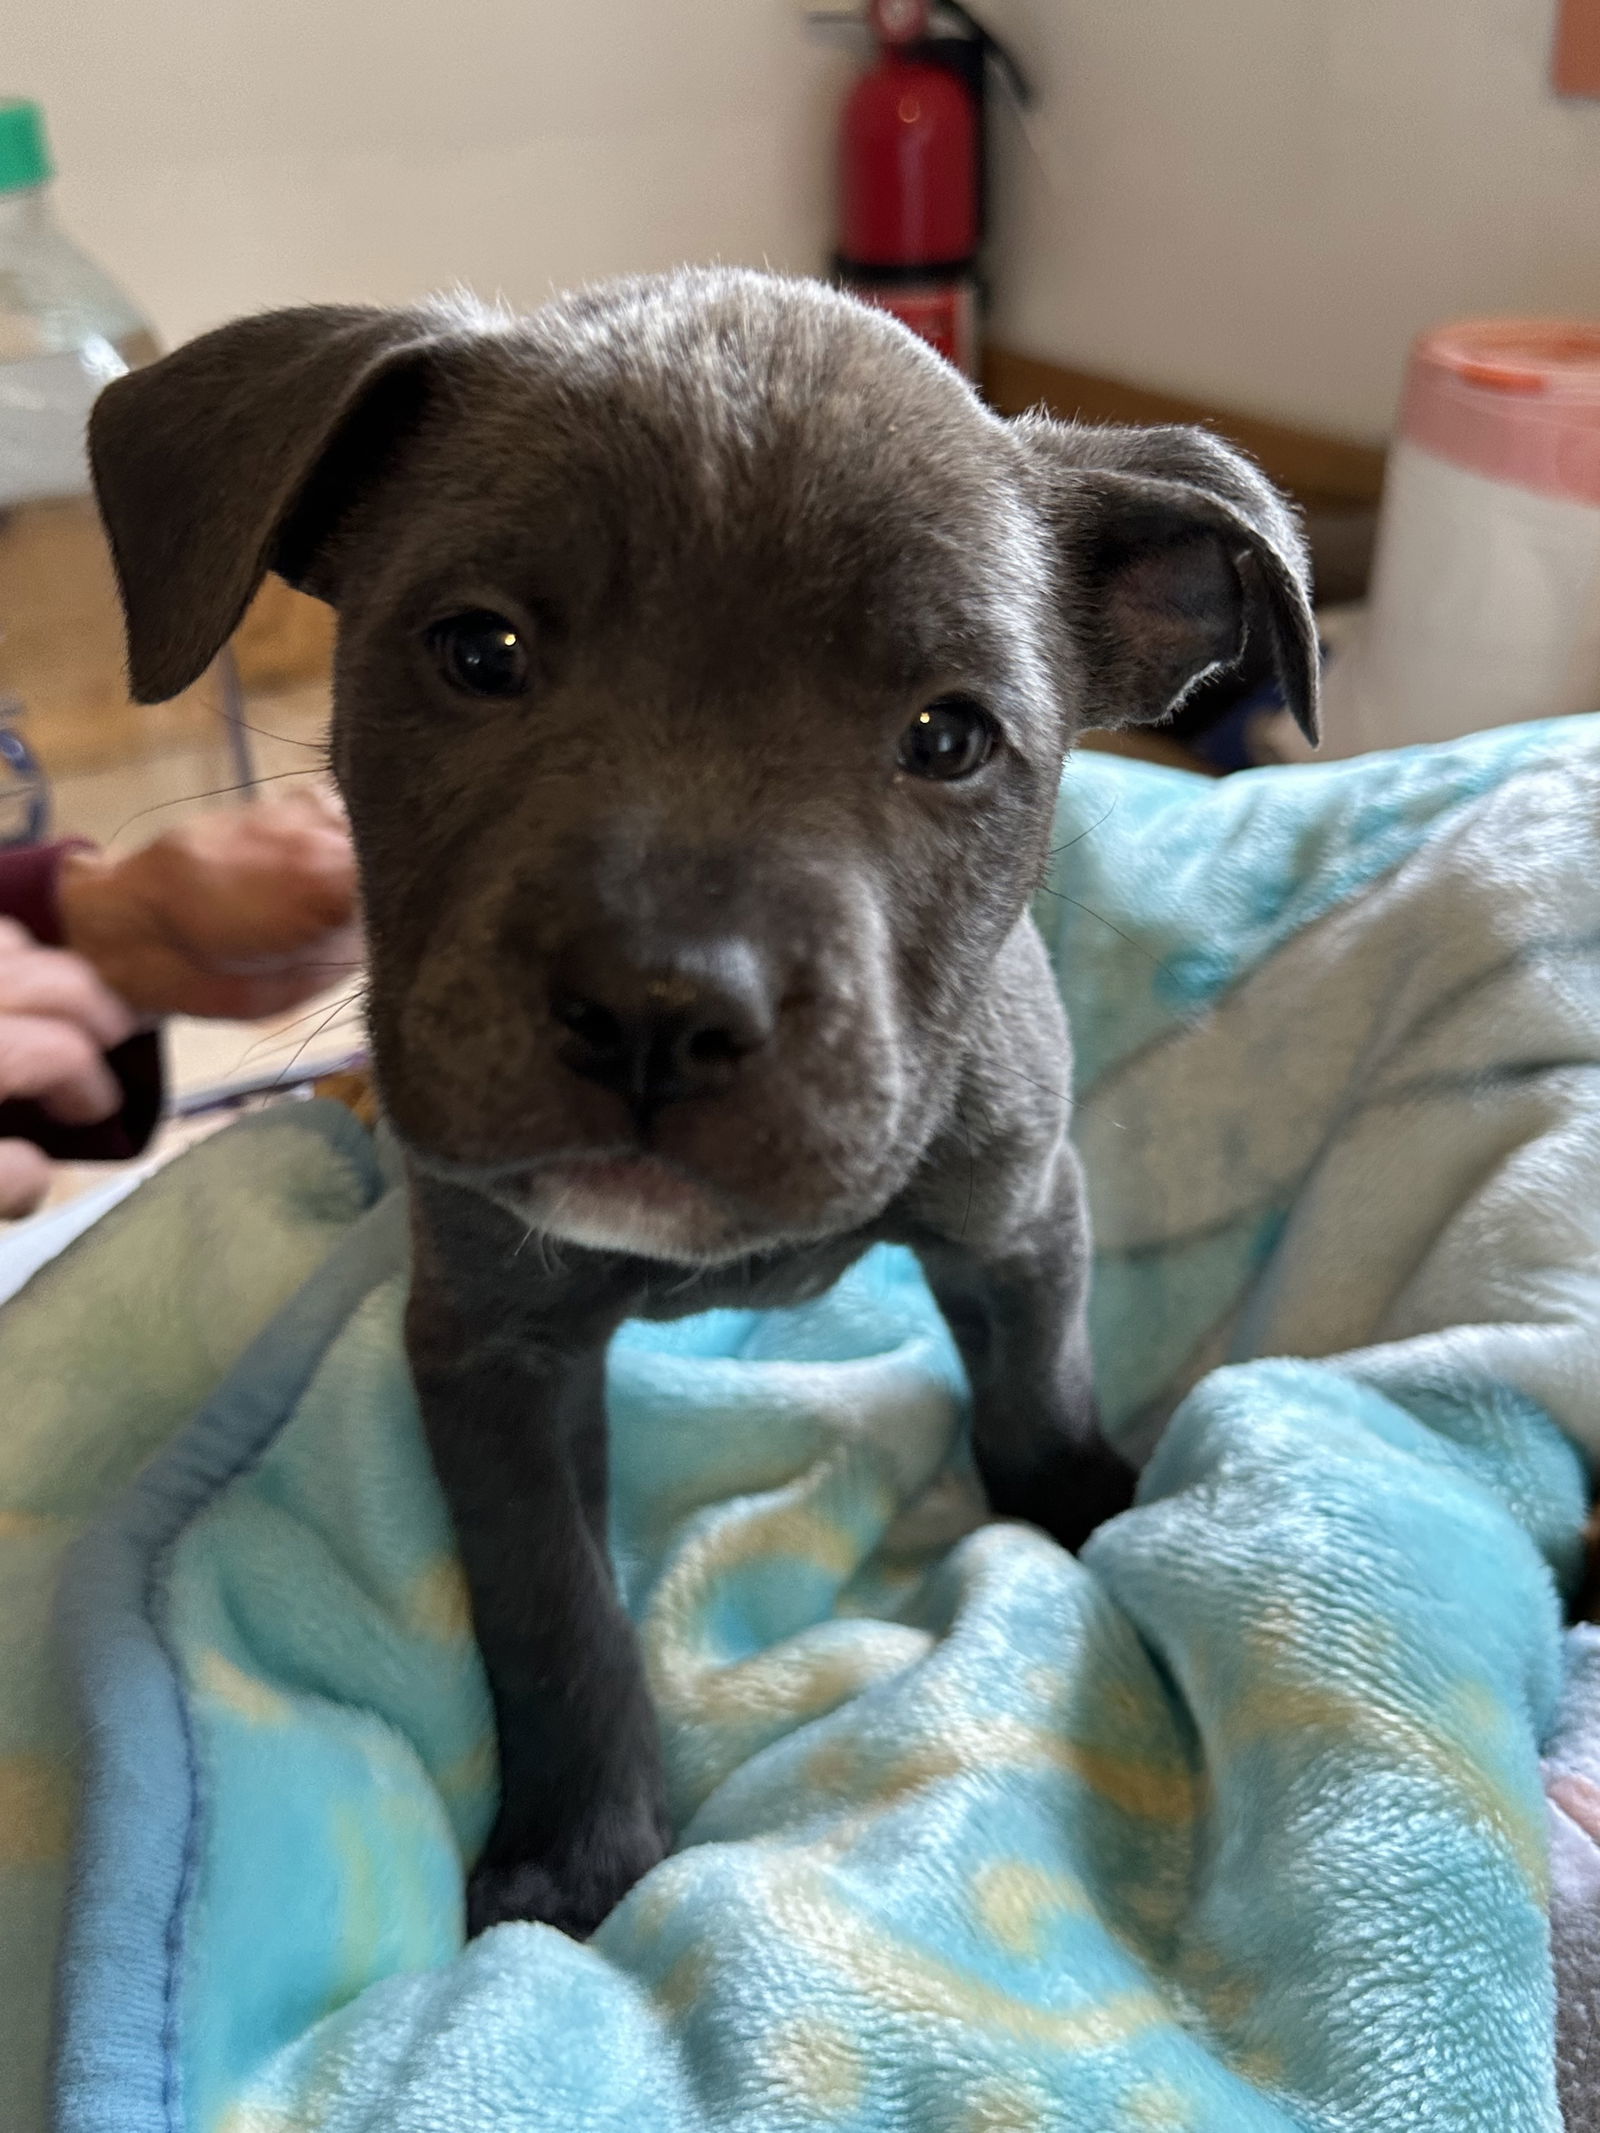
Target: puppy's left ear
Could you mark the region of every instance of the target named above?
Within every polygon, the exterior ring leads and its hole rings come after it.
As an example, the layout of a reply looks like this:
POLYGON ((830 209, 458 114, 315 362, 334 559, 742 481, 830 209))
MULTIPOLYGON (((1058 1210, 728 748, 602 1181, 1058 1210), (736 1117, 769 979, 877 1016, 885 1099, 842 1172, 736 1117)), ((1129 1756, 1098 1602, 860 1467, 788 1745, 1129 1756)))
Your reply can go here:
POLYGON ((1319 658, 1305 547, 1292 508, 1251 462, 1204 429, 1103 429, 1028 416, 1010 427, 1024 455, 1028 487, 1053 536, 1064 627, 1078 674, 1078 724, 1088 728, 1157 721, 1178 707, 1197 684, 1240 659, 1251 627, 1266 630, 1287 706, 1309 741, 1318 739, 1319 658))

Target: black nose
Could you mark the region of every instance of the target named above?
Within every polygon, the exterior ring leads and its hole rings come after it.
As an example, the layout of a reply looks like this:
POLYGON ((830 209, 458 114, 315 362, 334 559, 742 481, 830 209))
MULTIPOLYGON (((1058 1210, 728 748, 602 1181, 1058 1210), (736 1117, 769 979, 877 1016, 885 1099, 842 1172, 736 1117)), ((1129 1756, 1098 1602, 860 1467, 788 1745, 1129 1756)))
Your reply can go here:
POLYGON ((566 1033, 560 1055, 569 1069, 621 1095, 642 1118, 668 1103, 724 1089, 743 1060, 767 1044, 776 1023, 776 1003, 767 962, 753 943, 741 937, 640 944, 603 931, 575 939, 552 966, 549 997, 552 1014, 566 1033))

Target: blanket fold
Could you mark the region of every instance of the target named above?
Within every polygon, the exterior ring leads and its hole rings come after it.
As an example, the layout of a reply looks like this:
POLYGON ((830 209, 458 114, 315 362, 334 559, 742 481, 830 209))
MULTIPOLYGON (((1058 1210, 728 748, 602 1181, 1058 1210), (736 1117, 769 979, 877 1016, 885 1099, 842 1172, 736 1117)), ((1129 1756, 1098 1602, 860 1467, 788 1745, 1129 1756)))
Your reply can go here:
MULTIPOLYGON (((1359 763, 1205 783, 1109 759, 1070 767, 1043 921, 1081 1046, 1079 1123, 1097 1226, 1095 1345, 1110 1426, 1148 1460, 1136 1506, 1073 1560, 1029 1527, 987 1522, 964 1443, 965 1391, 951 1341, 909 1255, 880 1249, 814 1305, 623 1329, 610 1356, 614 1553, 663 1719, 677 1844, 586 1946, 518 1925, 461 1947, 461 1877, 494 1809, 493 1733, 458 1570, 402 1365, 405 1227, 372 1146, 343 1114, 312 1104, 247 1122, 152 1182, 36 1279, 0 1317, 0 1384, 18 1385, 92 1316, 81 1366, 23 1445, 0 1438, 0 1572, 33 1611, 0 1662, 37 1803, 82 1783, 60 1976, 54 2123, 62 2133, 567 2133, 812 2133, 1546 2133, 1583 2119, 1592 2051, 1565 2002, 1558 2104, 1549 1837, 1600 1676, 1563 1663, 1560 1591, 1576 1570, 1600 1400, 1600 720, 1570 720, 1359 763), (74 1730, 41 1645, 41 1574, 94 1513, 61 1587, 81 1715, 74 1730)), ((0 1963, 20 1978, 45 1960, 62 1874, 60 1812, 31 1865, 0 1839, 4 1894, 34 1887, 34 1910, 0 1934, 0 1963)), ((1581 1888, 1557 1853, 1559 1978, 1584 1980, 1581 1888)), ((42 2122, 38 2051, 0 1994, 20 2047, 7 2126, 42 2122)))

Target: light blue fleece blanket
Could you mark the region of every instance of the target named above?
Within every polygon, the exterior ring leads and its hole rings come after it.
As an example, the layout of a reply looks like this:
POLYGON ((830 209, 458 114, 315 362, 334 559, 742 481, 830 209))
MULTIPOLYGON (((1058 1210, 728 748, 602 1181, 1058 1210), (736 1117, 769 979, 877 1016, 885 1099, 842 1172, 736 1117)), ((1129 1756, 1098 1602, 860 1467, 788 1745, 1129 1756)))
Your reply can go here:
POLYGON ((67 1779, 82 1786, 62 1938, 54 2117, 68 2133, 1281 2133, 1553 2133, 1558 2124, 1541 1755, 1561 1690, 1559 1583, 1573 1573, 1600 1420, 1600 720, 1570 720, 1374 760, 1204 783, 1144 766, 1080 757, 1067 773, 1045 926, 1080 1043, 1078 1121, 1098 1232, 1094 1333, 1110 1425, 1148 1461, 1137 1504, 1075 1562, 1027 1527, 985 1524, 963 1452, 960 1371, 913 1263, 882 1250, 812 1307, 625 1330, 611 1356, 616 1560, 645 1643, 667 1743, 677 1847, 586 1946, 518 1925, 461 1948, 461 1873, 491 1814, 495 1771, 484 1684, 402 1366, 403 1227, 373 1146, 342 1113, 307 1105, 238 1127, 157 1178, 42 1273, 0 1319, 0 1574, 16 1597, 0 1634, 0 2050, 25 2128, 38 2094, 38 1982, 60 1893, 67 1779), (74 1722, 39 1651, 39 1590, 57 1555, 147 1450, 166 1446, 70 1554, 61 1601, 79 1699, 74 1722))

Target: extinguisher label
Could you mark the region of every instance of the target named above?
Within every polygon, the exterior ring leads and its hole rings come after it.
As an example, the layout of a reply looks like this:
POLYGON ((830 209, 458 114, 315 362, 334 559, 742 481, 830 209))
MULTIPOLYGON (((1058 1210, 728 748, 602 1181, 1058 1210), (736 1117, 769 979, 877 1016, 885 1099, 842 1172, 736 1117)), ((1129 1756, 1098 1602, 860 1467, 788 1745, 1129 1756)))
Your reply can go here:
POLYGON ((977 315, 976 290, 971 280, 919 284, 875 285, 850 282, 851 293, 900 319, 907 327, 930 344, 969 379, 978 376, 977 315))

